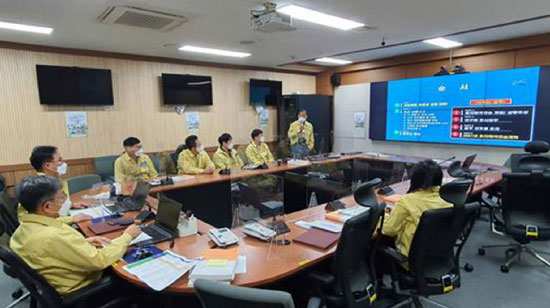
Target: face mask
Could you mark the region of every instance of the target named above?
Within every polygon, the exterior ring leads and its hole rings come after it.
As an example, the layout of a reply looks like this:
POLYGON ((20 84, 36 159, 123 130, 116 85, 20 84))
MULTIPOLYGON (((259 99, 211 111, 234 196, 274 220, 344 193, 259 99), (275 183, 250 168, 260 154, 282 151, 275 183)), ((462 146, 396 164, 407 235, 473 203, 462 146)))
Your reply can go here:
POLYGON ((304 124, 306 122, 306 118, 302 117, 301 117, 298 119, 301 124, 304 124))
POLYGON ((65 217, 63 216, 68 216, 69 212, 70 209, 72 204, 70 198, 67 197, 66 201, 63 203, 58 212, 60 216, 65 217))
POLYGON ((135 154, 138 158, 139 157, 143 155, 144 154, 144 150, 143 149, 139 149, 135 154))
POLYGON ((200 152, 204 151, 204 146, 202 145, 199 147, 197 147, 197 151, 200 152))
POLYGON ((57 167, 57 172, 61 177, 61 175, 65 175, 67 171, 67 165, 64 161, 60 166, 57 167))
POLYGON ((260 139, 260 142, 265 142, 265 138, 263 135, 260 139))
POLYGON ((227 147, 229 150, 232 150, 234 146, 234 144, 233 143, 229 143, 227 147))

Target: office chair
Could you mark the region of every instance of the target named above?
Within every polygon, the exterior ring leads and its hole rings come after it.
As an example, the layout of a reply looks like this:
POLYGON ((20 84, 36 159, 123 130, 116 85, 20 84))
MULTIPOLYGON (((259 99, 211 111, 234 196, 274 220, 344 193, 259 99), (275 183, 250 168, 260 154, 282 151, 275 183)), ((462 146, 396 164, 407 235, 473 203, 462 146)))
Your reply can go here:
MULTIPOLYGON (((265 290, 250 288, 233 286, 217 282, 201 279, 194 281, 194 288, 203 308, 216 308, 220 307, 229 308, 239 308, 243 307, 256 308, 294 308, 294 304, 291 295, 286 292, 270 290, 265 290)), ((311 300, 307 307, 312 308, 318 307, 319 301, 311 300)))
POLYGON ((441 187, 440 194, 442 199, 453 204, 453 208, 446 208, 424 211, 421 217, 411 245, 408 257, 401 254, 397 249, 390 247, 383 247, 382 252, 390 262, 393 294, 398 297, 403 296, 408 298, 394 307, 402 306, 406 302, 412 303, 416 307, 423 307, 422 300, 443 307, 445 306, 428 299, 429 296, 447 293, 460 286, 460 270, 459 261, 461 252, 469 234, 464 229, 473 222, 480 205, 476 203, 464 204, 470 187, 474 182, 470 179, 461 179, 449 183, 441 187), (408 261, 409 270, 405 270, 401 265, 408 261))
POLYGON ((322 304, 331 307, 373 307, 376 299, 376 278, 374 268, 374 252, 376 251, 377 241, 371 239, 380 219, 384 216, 385 203, 369 205, 369 210, 347 220, 344 225, 334 257, 331 273, 319 272, 312 272, 308 274, 308 280, 312 282, 316 295, 320 297, 322 304))
POLYGON ((241 200, 247 204, 252 206, 256 208, 260 211, 262 217, 267 217, 265 216, 273 217, 279 214, 282 214, 284 210, 284 203, 279 201, 271 201, 261 202, 259 194, 257 190, 249 186, 247 183, 239 182, 238 185, 240 193, 241 200))
POLYGON ((382 182, 381 178, 376 178, 369 181, 360 186, 354 193, 354 199, 359 205, 370 207, 374 207, 378 206, 378 200, 374 189, 379 186, 382 182))
MULTIPOLYGON (((88 300, 96 296, 100 296, 102 292, 109 290, 112 286, 112 280, 108 276, 93 284, 67 295, 62 297, 48 282, 33 269, 29 266, 9 248, 0 246, 0 260, 11 268, 16 277, 22 282, 26 289, 30 292, 31 300, 30 308, 41 307, 49 307, 53 308, 68 307, 75 307, 82 308, 87 307, 88 300)), ((117 305, 121 303, 124 299, 115 299, 102 307, 108 307, 117 305)))
MULTIPOLYGON (((13 300, 13 302, 9 304, 6 308, 11 308, 16 306, 21 302, 30 296, 29 292, 24 291, 22 287, 18 287, 14 292, 12 292, 11 296, 13 300)), ((5 263, 3 265, 3 270, 6 275, 14 279, 18 279, 17 278, 13 270, 5 263)), ((6 226, 3 219, 1 220, 0 221, 0 237, 6 232, 8 228, 6 226)), ((8 234, 11 236, 12 232, 8 234)), ((2 205, 0 204, 0 206, 4 206, 2 205)))
POLYGON ((550 253, 533 248, 528 245, 531 241, 550 241, 550 208, 548 205, 547 195, 550 184, 550 173, 537 170, 529 172, 517 173, 503 173, 503 196, 502 200, 501 213, 495 213, 494 217, 493 232, 505 236, 512 238, 515 242, 507 245, 487 245, 480 247, 478 251, 479 255, 485 255, 486 249, 497 248, 506 248, 506 261, 501 265, 500 270, 505 273, 509 272, 510 268, 516 261, 520 260, 523 253, 529 254, 550 268, 550 261, 544 258, 539 254, 550 254, 550 253))
POLYGON ((161 172, 161 168, 160 157, 158 155, 152 154, 154 155, 149 155, 149 157, 151 160, 155 169, 159 174, 163 172, 161 172))
POLYGON ((109 181, 114 182, 114 166, 115 160, 119 157, 115 155, 109 155, 111 156, 106 156, 98 157, 94 158, 94 164, 96 171, 97 174, 101 177, 102 181, 109 181))
POLYGON ((545 156, 542 156, 537 155, 533 156, 527 156, 520 158, 518 162, 518 166, 519 172, 529 172, 537 170, 543 171, 549 169, 550 167, 550 158, 545 156))
POLYGON ((92 188, 94 184, 101 183, 102 181, 100 176, 96 174, 89 174, 87 175, 77 176, 67 179, 67 182, 70 194, 74 194, 79 192, 85 190, 92 188))
POLYGON ((532 156, 539 156, 548 157, 547 153, 550 151, 550 146, 547 142, 543 141, 531 141, 524 146, 524 153, 515 153, 510 155, 509 162, 509 166, 512 172, 522 172, 519 168, 519 162, 521 158, 532 156))

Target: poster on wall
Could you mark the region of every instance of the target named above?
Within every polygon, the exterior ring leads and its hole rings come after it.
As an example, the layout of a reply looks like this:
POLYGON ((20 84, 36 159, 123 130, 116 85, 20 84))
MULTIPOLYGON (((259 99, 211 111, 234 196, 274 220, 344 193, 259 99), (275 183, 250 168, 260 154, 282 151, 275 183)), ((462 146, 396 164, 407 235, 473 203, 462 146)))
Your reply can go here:
POLYGON ((186 126, 187 131, 190 133, 198 133, 200 128, 200 121, 199 112, 185 112, 186 126))
POLYGON ((267 128, 269 120, 269 113, 268 109, 264 108, 260 111, 259 116, 259 126, 263 129, 265 130, 267 128))
POLYGON ((69 138, 80 138, 88 136, 88 127, 87 116, 86 112, 65 112, 66 120, 67 134, 69 138))
POLYGON ((365 112, 354 112, 353 117, 354 128, 353 131, 353 137, 356 138, 365 138, 365 121, 366 115, 365 117, 365 112))

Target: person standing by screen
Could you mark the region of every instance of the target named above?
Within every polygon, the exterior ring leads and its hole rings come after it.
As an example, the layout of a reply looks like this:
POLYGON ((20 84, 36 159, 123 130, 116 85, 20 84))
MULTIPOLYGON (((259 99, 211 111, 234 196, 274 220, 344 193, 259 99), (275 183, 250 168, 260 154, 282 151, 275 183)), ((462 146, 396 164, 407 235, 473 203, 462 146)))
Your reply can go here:
POLYGON ((288 136, 290 140, 291 149, 293 158, 303 158, 309 155, 309 153, 313 150, 314 144, 313 130, 313 125, 307 121, 307 114, 306 110, 301 110, 297 113, 298 119, 291 124, 288 131, 288 136))

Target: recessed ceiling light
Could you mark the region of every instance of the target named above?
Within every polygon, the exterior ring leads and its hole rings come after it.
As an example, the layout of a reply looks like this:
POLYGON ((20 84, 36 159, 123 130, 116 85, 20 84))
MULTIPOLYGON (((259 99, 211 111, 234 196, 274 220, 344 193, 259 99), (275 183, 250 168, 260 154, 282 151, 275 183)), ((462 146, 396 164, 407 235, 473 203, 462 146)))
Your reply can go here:
POLYGON ((193 46, 189 45, 186 45, 179 48, 180 51, 183 51, 199 53, 214 55, 233 57, 242 58, 247 57, 251 55, 250 53, 237 52, 218 49, 209 48, 193 46))
POLYGON ((449 48, 458 47, 463 45, 462 43, 450 40, 443 38, 440 37, 432 39, 426 40, 425 40, 422 42, 429 44, 437 46, 443 48, 449 48))
POLYGON ((293 18, 331 27, 343 30, 348 30, 356 28, 365 26, 364 24, 360 23, 350 20, 312 10, 298 6, 294 5, 288 5, 277 9, 277 12, 287 15, 291 16, 293 18))
POLYGON ((13 23, 0 21, 0 27, 1 29, 5 29, 21 31, 37 33, 44 34, 51 34, 54 28, 35 26, 13 23))
POLYGON ((333 58, 324 57, 322 58, 318 58, 314 60, 317 62, 327 63, 340 65, 351 64, 352 62, 353 61, 339 59, 333 58))

